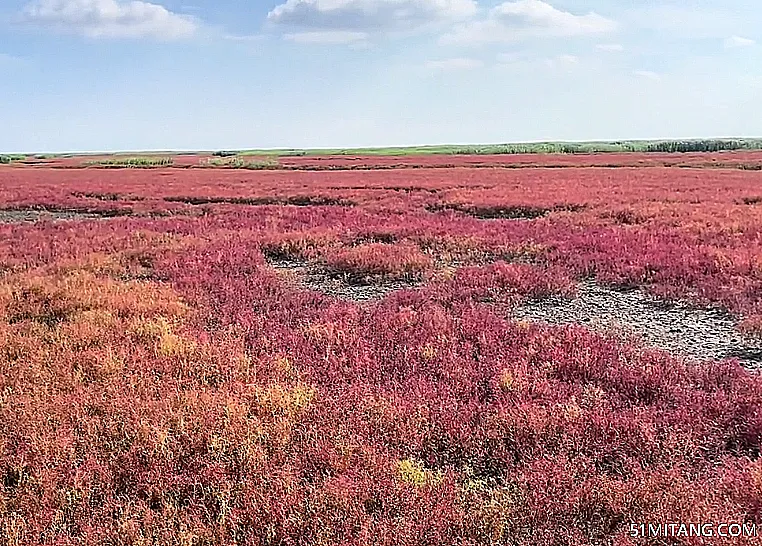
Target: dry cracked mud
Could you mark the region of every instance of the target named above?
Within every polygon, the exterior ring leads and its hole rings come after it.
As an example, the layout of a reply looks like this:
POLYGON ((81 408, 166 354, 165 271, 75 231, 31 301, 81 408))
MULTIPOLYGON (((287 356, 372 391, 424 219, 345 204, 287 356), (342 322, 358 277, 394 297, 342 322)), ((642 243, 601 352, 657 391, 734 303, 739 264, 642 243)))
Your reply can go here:
POLYGON ((346 300, 361 302, 380 299, 392 292, 404 289, 414 288, 422 284, 409 281, 377 279, 353 279, 347 276, 334 274, 317 264, 313 264, 303 261, 281 259, 269 261, 270 266, 289 275, 298 284, 326 295, 346 300))
POLYGON ((53 221, 90 220, 97 219, 109 219, 115 216, 94 212, 65 211, 25 210, 0 210, 0 224, 25 223, 33 223, 45 219, 53 221))
POLYGON ((736 357, 741 364, 750 369, 762 369, 762 339, 743 335, 737 328, 737 322, 730 314, 714 309, 700 309, 683 302, 667 303, 640 290, 622 291, 605 287, 590 281, 579 282, 576 298, 569 299, 554 297, 539 301, 528 302, 515 308, 512 312, 512 318, 560 325, 567 324, 579 324, 595 330, 619 333, 639 339, 646 345, 665 350, 673 354, 696 360, 719 360, 736 357))
MULTIPOLYGON (((697 360, 720 360, 736 357, 745 368, 762 370, 762 339, 744 335, 737 328, 737 320, 728 313, 717 309, 703 309, 684 302, 666 302, 641 290, 618 290, 600 285, 592 281, 583 281, 578 284, 576 296, 570 299, 559 296, 524 303, 512 309, 511 318, 555 325, 578 324, 600 332, 611 333, 640 341, 643 345, 664 350, 676 356, 697 360)), ((374 279, 361 283, 332 273, 319 265, 304 260, 269 260, 270 266, 285 273, 294 283, 330 296, 350 301, 363 302, 379 299, 394 291, 419 287, 422 283, 374 279)))

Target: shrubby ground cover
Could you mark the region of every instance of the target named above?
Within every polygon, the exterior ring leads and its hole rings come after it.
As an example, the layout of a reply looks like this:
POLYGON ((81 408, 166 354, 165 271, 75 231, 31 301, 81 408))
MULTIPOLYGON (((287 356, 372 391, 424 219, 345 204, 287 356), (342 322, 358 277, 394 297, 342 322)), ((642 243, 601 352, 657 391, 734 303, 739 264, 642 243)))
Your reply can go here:
MULTIPOLYGON (((151 171, 6 167, 0 171, 0 211, 39 211, 37 223, 0 222, 0 534, 5 544, 382 545, 453 544, 648 544, 627 534, 629 522, 759 522, 762 518, 762 380, 732 360, 698 363, 578 326, 553 327, 510 319, 509 310, 521 302, 574 293, 576 280, 587 277, 615 287, 642 287, 662 297, 727 308, 750 333, 762 332, 762 211, 759 173, 737 169, 629 168, 426 169, 352 172, 304 172, 160 169, 151 171), (270 263, 292 258, 354 280, 415 279, 420 285, 360 305, 285 282, 270 263), (72 213, 72 220, 53 221, 54 211, 72 213)), ((701 544, 691 537, 671 539, 673 544, 701 544)))

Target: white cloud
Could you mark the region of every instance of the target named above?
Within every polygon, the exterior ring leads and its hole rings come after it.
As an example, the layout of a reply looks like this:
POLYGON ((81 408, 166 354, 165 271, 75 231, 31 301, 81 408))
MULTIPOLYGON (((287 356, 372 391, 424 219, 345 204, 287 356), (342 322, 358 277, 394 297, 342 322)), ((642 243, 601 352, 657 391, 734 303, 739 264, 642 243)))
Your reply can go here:
POLYGON ((569 70, 579 65, 581 60, 577 56, 565 54, 552 58, 545 58, 542 62, 546 67, 555 70, 569 70))
POLYGON ((632 74, 640 78, 655 81, 661 81, 661 76, 657 73, 652 71, 644 70, 634 70, 632 74))
POLYGON ((613 31, 615 26, 613 22, 593 12, 583 15, 575 15, 569 12, 560 10, 541 0, 518 0, 514 2, 506 2, 495 7, 491 13, 493 18, 500 21, 507 26, 528 27, 544 30, 555 35, 568 36, 613 31))
POLYGON ((450 22, 469 18, 477 13, 477 5, 475 0, 288 0, 269 11, 267 18, 268 22, 279 26, 308 31, 331 31, 380 32, 403 30, 415 30, 433 23, 450 22))
POLYGON ((497 60, 499 64, 504 64, 508 65, 528 60, 531 56, 527 51, 518 52, 502 53, 497 55, 497 60))
POLYGON ((149 38, 161 40, 169 40, 187 37, 195 33, 198 27, 194 19, 190 16, 173 13, 160 5, 137 0, 126 1, 114 0, 39 0, 28 5, 25 11, 25 18, 28 22, 66 32, 72 32, 92 38, 149 38))
POLYGON ((606 44, 597 44, 596 47, 597 50, 605 52, 620 52, 624 51, 624 47, 620 44, 616 43, 610 43, 606 44))
POLYGON ((327 45, 348 44, 354 44, 366 41, 369 35, 364 32, 342 31, 313 31, 311 32, 291 33, 283 35, 285 39, 299 43, 312 44, 323 44, 327 45))
POLYGON ((754 40, 738 36, 734 36, 727 38, 724 42, 724 47, 727 49, 733 49, 749 47, 755 45, 756 42, 754 40))
POLYGON ((506 42, 535 37, 569 37, 609 33, 617 29, 617 22, 593 12, 583 15, 579 15, 556 8, 550 4, 541 0, 518 0, 513 2, 506 2, 493 8, 485 19, 464 23, 457 26, 453 32, 444 36, 441 41, 445 43, 460 43, 467 44, 491 42, 506 42))
POLYGON ((579 59, 577 56, 565 54, 566 55, 561 55, 554 59, 556 63, 564 65, 574 65, 579 64, 579 59))
POLYGON ((515 70, 517 69, 530 70, 537 74, 539 69, 548 69, 554 72, 566 72, 582 66, 583 62, 581 58, 575 55, 567 54, 563 54, 551 57, 538 56, 527 50, 523 51, 499 54, 496 57, 497 62, 495 67, 499 69, 506 69, 515 70))
POLYGON ((226 40, 236 42, 250 43, 263 41, 267 37, 263 34, 243 35, 226 34, 222 37, 226 40))
POLYGON ((659 2, 631 2, 632 7, 626 10, 621 17, 628 27, 648 29, 673 38, 704 39, 722 39, 733 34, 743 32, 752 32, 758 15, 758 2, 744 2, 745 6, 737 0, 733 2, 702 2, 700 6, 696 3, 683 0, 670 3, 663 0, 659 2))
POLYGON ((426 66, 427 69, 439 72, 440 71, 455 71, 470 70, 480 68, 484 66, 483 61, 477 59, 465 58, 452 58, 448 59, 427 61, 426 66))

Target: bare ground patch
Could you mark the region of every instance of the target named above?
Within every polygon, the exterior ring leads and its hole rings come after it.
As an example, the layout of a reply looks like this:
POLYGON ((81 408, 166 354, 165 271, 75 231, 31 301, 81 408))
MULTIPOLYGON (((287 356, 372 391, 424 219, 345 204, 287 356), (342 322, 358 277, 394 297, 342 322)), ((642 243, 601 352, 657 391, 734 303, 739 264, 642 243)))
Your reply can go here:
POLYGON ((445 203, 441 204, 430 205, 426 207, 430 212, 453 211, 484 220, 496 220, 500 219, 517 220, 531 220, 544 217, 553 212, 577 212, 584 209, 585 205, 568 204, 549 207, 540 207, 521 205, 489 206, 445 203))
POLYGON ((274 268, 284 277, 295 284, 305 288, 319 292, 325 295, 351 301, 361 302, 379 299, 394 291, 419 287, 423 282, 403 280, 391 280, 380 277, 361 277, 344 274, 338 274, 331 271, 323 265, 302 260, 278 258, 268 260, 269 265, 274 268))
POLYGON ((109 209, 105 210, 85 208, 58 208, 26 207, 19 208, 0 209, 0 224, 33 223, 40 221, 50 221, 54 222, 65 221, 110 220, 129 217, 147 219, 175 216, 182 216, 191 217, 204 215, 208 211, 187 209, 183 210, 153 210, 135 211, 130 208, 109 209))
POLYGON ((119 211, 104 211, 69 209, 42 209, 30 208, 28 209, 8 209, 0 210, 0 223, 33 223, 40 220, 61 221, 107 219, 125 216, 131 214, 131 212, 119 211))
POLYGON ((736 357, 747 368, 762 369, 762 339, 746 336, 737 330, 737 320, 721 310, 701 309, 683 302, 667 303, 640 290, 624 291, 611 289, 590 281, 584 281, 579 284, 576 297, 572 299, 553 297, 540 301, 527 302, 512 310, 513 318, 553 324, 579 324, 601 331, 613 332, 639 339, 643 343, 687 358, 701 360, 719 360, 736 357))
POLYGON ((145 197, 137 195, 131 195, 116 193, 105 193, 83 192, 72 192, 71 195, 75 197, 93 199, 101 201, 141 201, 145 200, 145 197))
POLYGON ((354 206, 355 203, 344 199, 324 196, 315 196, 263 197, 194 197, 173 196, 169 197, 165 197, 163 201, 172 202, 177 202, 192 205, 219 204, 227 204, 257 206, 275 205, 310 206, 354 206))

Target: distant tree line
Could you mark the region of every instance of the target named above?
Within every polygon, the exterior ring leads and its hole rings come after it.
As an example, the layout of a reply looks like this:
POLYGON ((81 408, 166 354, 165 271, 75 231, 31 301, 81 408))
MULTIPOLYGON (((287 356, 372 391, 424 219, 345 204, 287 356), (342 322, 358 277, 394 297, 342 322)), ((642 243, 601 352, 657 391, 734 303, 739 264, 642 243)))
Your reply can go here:
POLYGON ((630 152, 663 153, 710 152, 732 150, 754 150, 762 148, 762 141, 758 140, 734 139, 706 139, 702 140, 648 141, 583 142, 579 143, 538 143, 456 147, 450 153, 467 155, 492 154, 576 154, 630 152))
POLYGON ((293 149, 271 150, 223 150, 212 152, 213 156, 222 158, 253 155, 286 157, 291 156, 350 155, 388 155, 393 156, 441 154, 460 155, 543 154, 577 154, 634 152, 651 153, 715 152, 729 150, 762 150, 762 139, 737 139, 652 140, 591 141, 585 142, 541 142, 474 145, 447 145, 377 148, 320 149, 303 150, 293 149))
POLYGON ((0 164, 9 164, 14 161, 21 161, 26 159, 26 155, 10 155, 6 154, 4 155, 0 155, 0 164))
POLYGON ((687 141, 668 141, 652 143, 646 146, 646 152, 681 153, 694 152, 716 152, 720 151, 748 149, 749 147, 745 141, 741 140, 689 140, 687 141))

